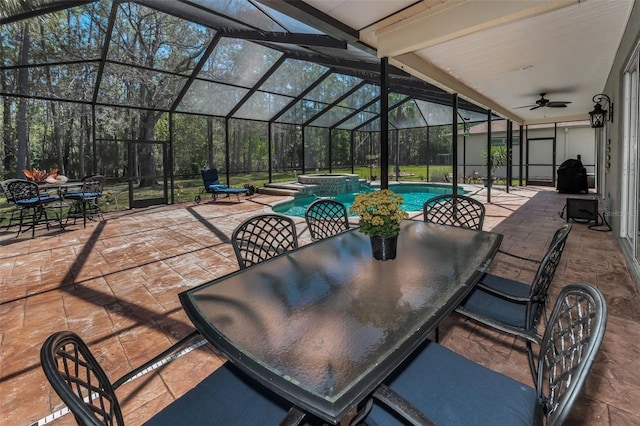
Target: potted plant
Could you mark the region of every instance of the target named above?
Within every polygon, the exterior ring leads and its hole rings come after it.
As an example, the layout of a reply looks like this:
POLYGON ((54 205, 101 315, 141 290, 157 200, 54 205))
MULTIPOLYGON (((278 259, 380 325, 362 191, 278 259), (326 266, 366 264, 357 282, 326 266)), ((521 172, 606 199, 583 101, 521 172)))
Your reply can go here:
POLYGON ((393 259, 396 255, 397 238, 400 231, 400 224, 404 219, 408 218, 408 214, 403 210, 402 205, 404 200, 402 196, 388 189, 384 189, 367 193, 363 193, 356 196, 353 205, 349 208, 350 213, 360 215, 360 226, 359 231, 370 237, 374 258, 381 260, 393 259))
MULTIPOLYGON (((483 183, 485 187, 490 186, 492 182, 495 178, 495 171, 507 165, 507 159, 508 155, 506 146, 502 145, 491 146, 490 154, 491 156, 491 172, 489 178, 483 178, 483 183)), ((487 152, 486 150, 482 152, 483 159, 486 161, 487 159, 487 152)))

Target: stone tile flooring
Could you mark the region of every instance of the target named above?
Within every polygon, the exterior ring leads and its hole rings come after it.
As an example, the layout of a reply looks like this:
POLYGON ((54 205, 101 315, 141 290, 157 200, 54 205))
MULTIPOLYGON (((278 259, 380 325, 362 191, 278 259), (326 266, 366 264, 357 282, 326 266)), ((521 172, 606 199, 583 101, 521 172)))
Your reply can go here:
MULTIPOLYGON (((89 343, 112 380, 160 352, 193 329, 178 300, 177 293, 238 269, 229 240, 232 231, 243 219, 268 209, 279 197, 260 195, 237 203, 217 202, 190 203, 105 214, 106 221, 68 227, 66 231, 39 229, 34 239, 0 231, 0 424, 28 426, 64 407, 51 389, 40 368, 39 349, 46 337, 55 331, 68 329, 77 332, 89 343)), ((575 223, 551 289, 552 297, 568 282, 587 282, 599 286, 608 301, 609 319, 604 341, 585 388, 567 423, 585 425, 640 425, 640 298, 612 233, 589 230, 586 225, 575 223)), ((539 259, 555 230, 565 222, 558 216, 566 197, 548 188, 528 188, 492 192, 492 203, 488 205, 484 229, 504 233, 503 249, 539 259)), ((149 374, 121 388, 118 393, 128 425, 139 425, 225 361, 209 344, 170 363, 157 374, 149 374)), ((524 344, 461 319, 454 314, 441 326, 441 340, 447 346, 484 365, 531 385, 524 344)), ((500 255, 492 265, 493 272, 530 283, 535 271, 528 265, 500 255)), ((301 245, 311 242, 303 218, 296 219, 301 245)), ((67 415, 53 422, 60 425, 74 424, 73 416, 67 415)), ((476 196, 485 202, 484 190, 480 189, 476 196)))

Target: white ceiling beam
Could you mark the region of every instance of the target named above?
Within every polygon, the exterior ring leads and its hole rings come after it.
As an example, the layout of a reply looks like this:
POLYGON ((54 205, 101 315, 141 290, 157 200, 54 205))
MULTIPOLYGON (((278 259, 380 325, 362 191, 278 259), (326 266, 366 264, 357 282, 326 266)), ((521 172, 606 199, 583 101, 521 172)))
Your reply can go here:
POLYGON ((398 22, 385 26, 376 25, 361 32, 361 39, 373 44, 377 49, 378 57, 392 57, 423 49, 466 35, 500 25, 535 16, 575 4, 580 0, 525 0, 515 1, 493 0, 451 0, 425 10, 398 22))
POLYGON ((395 66, 409 73, 442 89, 457 94, 462 97, 493 112, 517 123, 524 123, 524 119, 472 88, 464 84, 433 64, 428 62, 412 53, 407 53, 396 57, 390 58, 389 62, 395 66))
POLYGON ((591 118, 588 113, 583 113, 585 114, 580 114, 564 116, 557 116, 550 118, 544 117, 535 119, 527 120, 522 124, 524 125, 547 124, 550 123, 574 122, 577 121, 587 121, 591 118))

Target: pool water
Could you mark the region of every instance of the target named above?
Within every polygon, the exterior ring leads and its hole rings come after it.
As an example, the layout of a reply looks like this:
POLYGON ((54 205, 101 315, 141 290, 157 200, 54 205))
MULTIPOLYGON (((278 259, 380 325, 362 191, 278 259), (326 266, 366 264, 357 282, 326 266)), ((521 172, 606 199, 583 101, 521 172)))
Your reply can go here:
MULTIPOLYGON (((404 199, 403 208, 406 211, 422 211, 424 202, 434 197, 452 192, 452 187, 447 185, 419 184, 397 184, 389 187, 392 191, 402 195, 404 199)), ((325 197, 301 197, 288 202, 282 203, 274 206, 272 211, 282 214, 290 216, 304 217, 308 205, 319 198, 325 197)), ((330 197, 344 204, 348 211, 358 193, 345 193, 330 197)), ((362 188, 361 192, 370 192, 378 188, 362 188)), ((467 193, 463 189, 459 187, 457 192, 461 194, 467 193)))

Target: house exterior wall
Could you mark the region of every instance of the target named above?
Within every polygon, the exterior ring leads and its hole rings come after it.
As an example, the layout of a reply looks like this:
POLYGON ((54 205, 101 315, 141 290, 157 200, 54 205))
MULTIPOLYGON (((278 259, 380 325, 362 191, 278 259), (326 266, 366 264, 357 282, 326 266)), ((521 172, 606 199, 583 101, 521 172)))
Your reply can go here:
MULTIPOLYGON (((622 204, 623 154, 623 122, 620 108, 616 108, 614 116, 614 122, 606 125, 603 135, 603 143, 610 139, 610 149, 611 167, 604 175, 604 188, 601 194, 604 210, 611 213, 607 218, 616 237, 620 238, 621 220, 621 213, 624 208, 622 204)), ((603 90, 610 98, 615 107, 623 106, 623 78, 624 70, 640 41, 640 1, 635 1, 627 26, 617 52, 608 78, 603 90)), ((636 280, 636 284, 640 289, 640 267, 638 260, 634 258, 630 248, 624 240, 619 239, 620 246, 627 259, 627 263, 636 280)))
MULTIPOLYGON (((584 123, 580 125, 571 124, 563 126, 558 124, 557 129, 552 128, 523 128, 524 135, 521 139, 534 138, 551 138, 556 137, 556 167, 568 159, 573 159, 580 155, 588 173, 595 173, 596 155, 595 132, 588 124, 584 123)), ((458 176, 471 176, 475 170, 483 177, 487 175, 485 154, 487 143, 487 132, 471 133, 466 139, 466 149, 464 149, 465 141, 461 134, 458 138, 458 176)), ((552 164, 553 160, 550 153, 551 142, 533 140, 529 147, 530 163, 545 164, 552 164)), ((551 166, 529 166, 529 177, 533 179, 546 179, 551 180, 553 172, 551 166)), ((512 176, 515 180, 519 178, 519 162, 521 145, 519 141, 513 145, 512 153, 513 163, 512 176)), ((506 138, 506 131, 492 131, 492 140, 506 138)), ((494 176, 499 177, 506 177, 506 167, 495 171, 494 176)), ((523 164, 527 164, 526 145, 523 154, 523 164)), ((514 126, 514 139, 519 136, 518 126, 514 126)), ((527 173, 523 168, 523 179, 527 173)))

